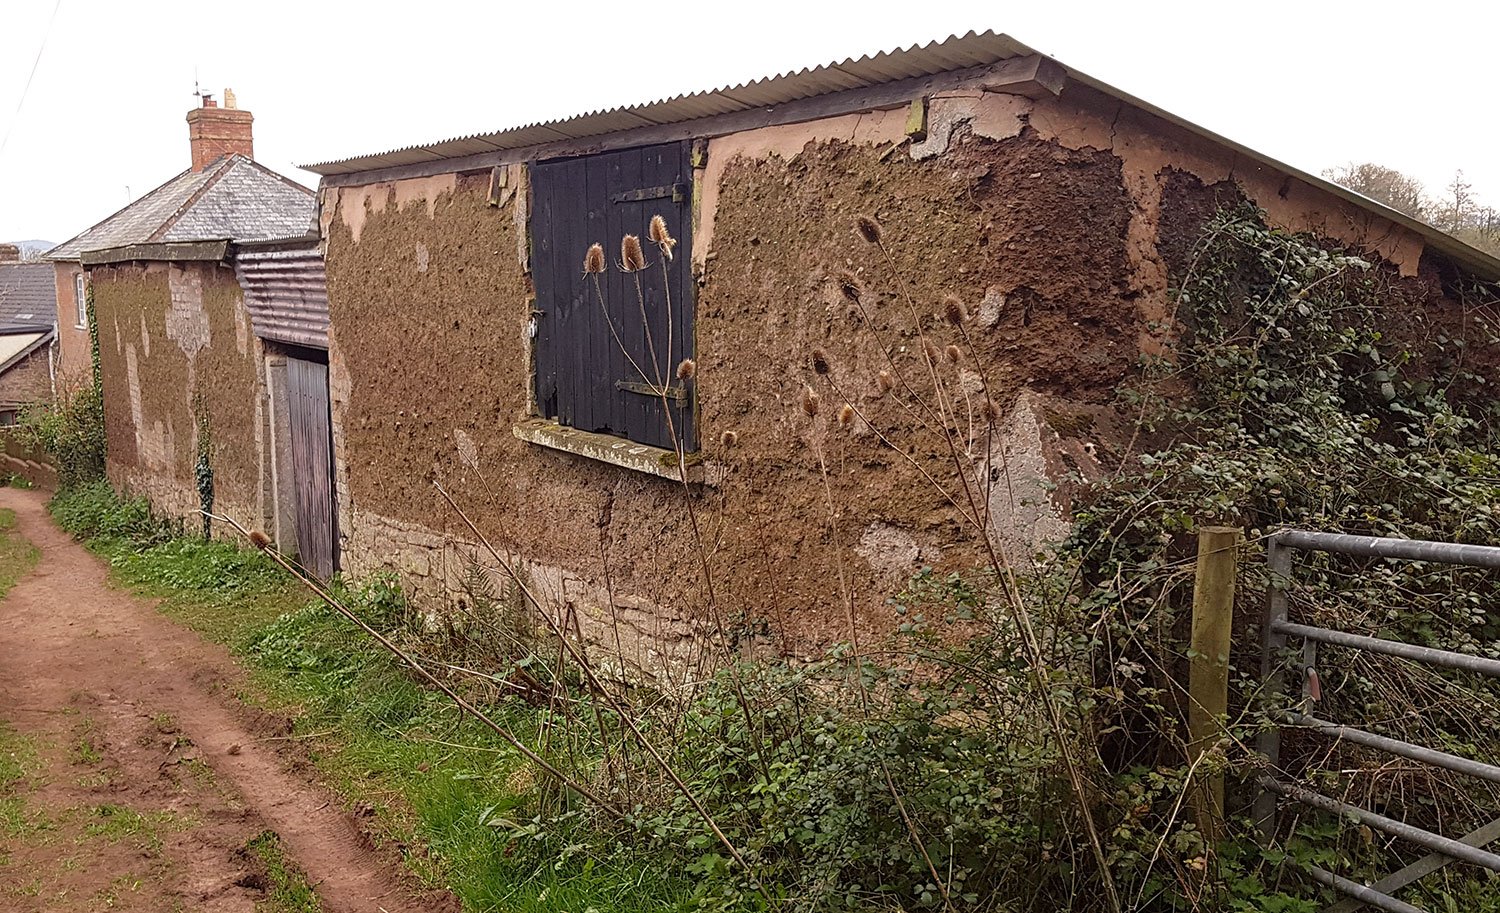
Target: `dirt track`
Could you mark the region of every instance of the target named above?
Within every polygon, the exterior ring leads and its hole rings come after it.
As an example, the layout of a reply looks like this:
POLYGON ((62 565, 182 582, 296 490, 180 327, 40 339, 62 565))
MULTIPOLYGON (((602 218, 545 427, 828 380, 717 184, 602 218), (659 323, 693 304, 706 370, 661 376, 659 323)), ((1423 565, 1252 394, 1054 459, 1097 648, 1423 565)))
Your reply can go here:
POLYGON ((17 531, 41 550, 39 565, 0 601, 0 721, 14 730, 0 747, 29 758, 10 813, 0 801, 0 911, 138 910, 251 911, 265 896, 265 880, 241 848, 268 828, 279 835, 287 856, 307 873, 325 911, 418 911, 450 908, 451 898, 423 899, 409 892, 392 855, 374 850, 334 798, 295 773, 232 697, 243 675, 226 652, 158 614, 150 603, 109 587, 105 565, 56 528, 45 512, 43 493, 0 488, 0 506, 17 512, 17 531))

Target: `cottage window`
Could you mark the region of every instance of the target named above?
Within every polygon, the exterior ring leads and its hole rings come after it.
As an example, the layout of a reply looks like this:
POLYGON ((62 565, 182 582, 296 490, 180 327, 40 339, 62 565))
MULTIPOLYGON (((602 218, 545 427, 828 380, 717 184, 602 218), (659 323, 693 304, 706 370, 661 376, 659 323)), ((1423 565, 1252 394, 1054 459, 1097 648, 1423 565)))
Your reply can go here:
POLYGON ((81 328, 87 328, 86 278, 83 273, 79 273, 75 278, 76 327, 81 328))
POLYGON ((690 143, 682 142, 541 162, 532 167, 532 266, 535 280, 534 333, 536 406, 541 415, 571 429, 622 438, 651 447, 696 450, 692 381, 677 378, 678 365, 693 354, 694 292, 691 273, 691 185, 690 143), (625 234, 640 236, 646 256, 646 269, 628 273, 621 268, 621 239, 625 234), (669 260, 648 238, 648 223, 659 214, 678 243, 669 260), (608 268, 598 276, 584 272, 584 258, 592 243, 604 246, 608 268))

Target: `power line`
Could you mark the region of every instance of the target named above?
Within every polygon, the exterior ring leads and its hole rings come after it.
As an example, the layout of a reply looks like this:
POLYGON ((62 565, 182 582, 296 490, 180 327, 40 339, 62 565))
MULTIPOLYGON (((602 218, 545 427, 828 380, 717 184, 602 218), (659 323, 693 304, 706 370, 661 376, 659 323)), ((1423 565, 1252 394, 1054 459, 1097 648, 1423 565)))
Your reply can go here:
POLYGON ((3 138, 0 138, 0 154, 3 152, 16 125, 35 76, 40 61, 46 48, 55 19, 62 0, 55 0, 54 7, 45 29, 42 41, 37 53, 10 125, 3 138))

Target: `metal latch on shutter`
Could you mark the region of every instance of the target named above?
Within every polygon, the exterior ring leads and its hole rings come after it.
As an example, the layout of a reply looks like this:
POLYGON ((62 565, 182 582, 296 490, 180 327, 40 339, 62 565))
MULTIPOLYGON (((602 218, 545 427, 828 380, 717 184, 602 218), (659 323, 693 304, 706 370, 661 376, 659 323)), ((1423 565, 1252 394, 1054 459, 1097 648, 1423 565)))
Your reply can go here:
POLYGON ((685 405, 688 400, 688 394, 682 386, 668 386, 664 388, 647 383, 622 380, 616 380, 615 389, 625 392, 648 396, 657 399, 663 398, 664 393, 666 398, 680 405, 685 405))
POLYGON ((618 193, 611 196, 611 202, 616 203, 631 202, 670 198, 675 204, 685 201, 688 190, 688 185, 683 183, 645 188, 618 193))

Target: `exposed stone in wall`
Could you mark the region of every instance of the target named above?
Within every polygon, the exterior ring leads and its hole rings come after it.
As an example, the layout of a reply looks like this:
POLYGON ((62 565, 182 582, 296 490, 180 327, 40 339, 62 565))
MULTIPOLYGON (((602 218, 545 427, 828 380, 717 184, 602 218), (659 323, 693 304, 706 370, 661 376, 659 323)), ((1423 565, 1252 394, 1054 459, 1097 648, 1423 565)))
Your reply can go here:
POLYGON ((211 332, 208 317, 204 309, 202 278, 198 268, 183 269, 171 267, 168 281, 170 305, 164 320, 166 336, 175 342, 191 364, 199 351, 211 343, 211 332))
POLYGON ((431 612, 463 613, 473 600, 472 586, 476 575, 482 575, 493 598, 512 604, 512 623, 526 630, 516 633, 545 638, 549 630, 538 613, 547 613, 560 628, 580 633, 593 658, 606 673, 633 680, 668 680, 700 664, 711 637, 700 622, 696 624, 648 601, 604 590, 579 574, 557 567, 533 562, 518 554, 506 552, 501 555, 519 573, 536 602, 524 599, 511 576, 485 547, 454 533, 438 534, 427 528, 355 509, 348 513, 350 529, 345 539, 345 572, 356 577, 387 571, 396 573, 415 604, 431 612))

